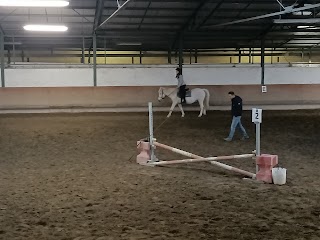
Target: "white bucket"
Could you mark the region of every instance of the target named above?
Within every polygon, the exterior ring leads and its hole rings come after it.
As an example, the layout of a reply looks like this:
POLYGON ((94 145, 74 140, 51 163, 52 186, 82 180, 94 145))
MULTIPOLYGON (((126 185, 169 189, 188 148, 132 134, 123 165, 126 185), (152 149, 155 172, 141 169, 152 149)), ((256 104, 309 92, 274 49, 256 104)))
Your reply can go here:
POLYGON ((279 168, 274 168, 272 169, 272 173, 273 183, 279 185, 284 185, 286 182, 286 175, 287 169, 278 167, 279 168))

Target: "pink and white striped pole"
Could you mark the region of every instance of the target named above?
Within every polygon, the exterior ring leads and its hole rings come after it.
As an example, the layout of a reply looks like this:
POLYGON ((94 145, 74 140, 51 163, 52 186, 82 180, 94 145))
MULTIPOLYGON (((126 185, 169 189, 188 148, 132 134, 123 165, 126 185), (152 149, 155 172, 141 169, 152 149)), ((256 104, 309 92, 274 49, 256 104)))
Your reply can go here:
POLYGON ((248 154, 236 155, 226 156, 214 157, 204 158, 200 156, 181 150, 173 147, 156 142, 154 142, 154 145, 161 148, 177 153, 181 155, 186 156, 192 158, 192 159, 177 160, 169 161, 165 161, 150 163, 152 165, 157 166, 175 164, 186 163, 205 162, 209 162, 214 165, 227 170, 239 173, 243 175, 248 176, 254 179, 256 178, 256 174, 237 168, 216 161, 219 160, 224 160, 239 159, 246 158, 255 157, 255 154, 248 154))

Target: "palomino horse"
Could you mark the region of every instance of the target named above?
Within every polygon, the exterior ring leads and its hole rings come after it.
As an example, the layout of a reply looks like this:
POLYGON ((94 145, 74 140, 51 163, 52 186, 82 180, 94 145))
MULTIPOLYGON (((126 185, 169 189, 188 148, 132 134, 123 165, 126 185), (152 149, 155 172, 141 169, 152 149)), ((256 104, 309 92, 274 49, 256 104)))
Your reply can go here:
MULTIPOLYGON (((202 115, 206 115, 206 112, 209 108, 210 92, 206 89, 196 88, 191 90, 191 96, 188 97, 188 94, 186 97, 186 103, 188 104, 192 104, 197 101, 199 101, 198 102, 200 106, 200 113, 198 117, 201 117, 202 115)), ((160 101, 166 97, 167 96, 171 99, 172 103, 169 114, 168 113, 167 117, 170 117, 177 103, 182 113, 182 117, 186 116, 185 115, 184 111, 181 104, 181 99, 182 98, 178 97, 178 93, 179 89, 175 88, 168 88, 160 87, 159 91, 157 92, 159 93, 158 100, 160 101)))

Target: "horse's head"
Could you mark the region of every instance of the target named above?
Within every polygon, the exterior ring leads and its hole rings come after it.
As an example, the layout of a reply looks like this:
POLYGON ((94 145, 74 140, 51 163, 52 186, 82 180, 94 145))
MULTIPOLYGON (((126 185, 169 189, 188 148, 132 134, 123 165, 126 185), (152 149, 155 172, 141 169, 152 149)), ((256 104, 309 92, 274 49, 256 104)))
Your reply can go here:
POLYGON ((164 88, 162 87, 160 87, 158 93, 158 101, 159 101, 163 100, 166 96, 164 92, 164 88))

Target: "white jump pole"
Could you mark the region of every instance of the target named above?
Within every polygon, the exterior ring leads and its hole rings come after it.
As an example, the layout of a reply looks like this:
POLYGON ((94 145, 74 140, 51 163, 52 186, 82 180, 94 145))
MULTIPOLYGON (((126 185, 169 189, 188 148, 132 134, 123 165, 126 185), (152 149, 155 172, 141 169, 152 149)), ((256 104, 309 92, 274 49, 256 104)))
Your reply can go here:
POLYGON ((255 156, 255 154, 244 154, 240 155, 234 155, 226 156, 210 157, 199 159, 190 159, 174 160, 164 161, 153 163, 153 165, 167 165, 184 163, 188 163, 205 162, 218 161, 225 160, 240 159, 251 158, 255 156))
POLYGON ((148 103, 149 111, 149 140, 151 155, 150 159, 152 163, 153 162, 155 161, 154 147, 154 143, 153 139, 154 141, 153 128, 153 115, 152 102, 150 102, 148 103))
MULTIPOLYGON (((236 159, 235 158, 235 154, 234 156, 223 156, 219 159, 219 157, 205 158, 173 147, 156 142, 154 142, 154 145, 161 148, 177 153, 181 155, 189 157, 194 159, 177 160, 173 161, 164 161, 157 163, 152 163, 153 166, 162 165, 177 164, 181 163, 202 162, 208 162, 208 161, 212 164, 224 169, 239 173, 250 177, 254 179, 256 176, 256 174, 240 169, 218 162, 214 161, 217 160, 236 159)), ((252 154, 246 154, 245 156, 248 157, 253 157, 256 155, 252 154)), ((237 158, 242 158, 240 156, 244 156, 239 154, 237 158)))

